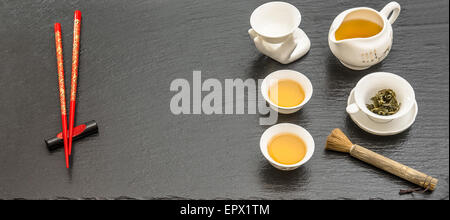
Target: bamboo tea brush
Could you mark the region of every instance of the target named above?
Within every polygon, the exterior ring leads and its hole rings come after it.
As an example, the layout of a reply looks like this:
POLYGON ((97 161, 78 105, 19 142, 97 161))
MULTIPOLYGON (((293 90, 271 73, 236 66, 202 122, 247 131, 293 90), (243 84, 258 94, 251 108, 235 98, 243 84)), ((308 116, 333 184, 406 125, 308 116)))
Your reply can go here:
POLYGON ((367 149, 358 145, 352 143, 344 133, 340 129, 336 128, 331 133, 327 138, 326 145, 326 149, 341 152, 348 153, 352 156, 356 158, 374 166, 399 177, 409 181, 424 188, 428 190, 434 190, 439 180, 409 167, 392 160, 367 149))

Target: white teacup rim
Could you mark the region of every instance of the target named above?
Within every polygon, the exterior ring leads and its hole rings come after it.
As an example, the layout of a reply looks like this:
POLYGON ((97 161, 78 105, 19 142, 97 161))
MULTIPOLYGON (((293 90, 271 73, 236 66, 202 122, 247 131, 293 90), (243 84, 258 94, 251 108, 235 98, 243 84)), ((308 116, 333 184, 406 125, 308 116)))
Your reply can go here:
MULTIPOLYGON (((306 129, 301 126, 295 124, 289 123, 279 123, 268 128, 262 135, 260 141, 260 149, 263 155, 269 162, 281 167, 286 168, 293 168, 298 167, 304 164, 309 161, 314 153, 315 148, 315 144, 314 140, 312 136, 306 129), (294 164, 282 164, 275 161, 268 153, 268 151, 266 155, 265 151, 267 151, 268 145, 269 144, 267 144, 263 146, 263 137, 269 135, 266 133, 270 132, 270 129, 274 129, 283 126, 287 126, 294 127, 301 130, 305 133, 305 135, 301 135, 297 133, 293 132, 282 132, 284 133, 296 135, 304 141, 306 146, 306 153, 304 157, 298 162, 294 164), (310 140, 311 144, 307 144, 309 143, 304 139, 306 138, 310 140)), ((269 142, 275 135, 273 135, 273 136, 269 138, 269 142)), ((279 134, 283 134, 281 133, 276 133, 279 134)))
POLYGON ((252 13, 250 17, 250 24, 253 30, 259 35, 269 38, 282 38, 286 37, 290 35, 297 29, 301 22, 301 14, 299 10, 293 5, 289 3, 280 1, 271 1, 273 2, 268 2, 261 5, 256 8, 252 13), (255 24, 255 13, 263 7, 269 7, 267 6, 273 4, 282 4, 293 8, 297 16, 297 18, 293 26, 288 32, 281 34, 273 34, 263 33, 255 24))
MULTIPOLYGON (((300 72, 288 69, 284 69, 276 71, 275 71, 269 74, 269 75, 265 77, 261 85, 261 91, 264 99, 270 104, 280 109, 287 109, 285 110, 295 109, 303 106, 311 99, 313 92, 313 87, 311 82, 308 77, 301 73, 300 72), (310 92, 305 91, 305 88, 301 88, 304 90, 305 94, 305 99, 299 104, 295 106, 287 107, 283 107, 276 104, 272 102, 268 96, 269 85, 268 87, 267 85, 267 89, 264 89, 267 84, 268 86, 268 80, 276 75, 281 73, 282 72, 291 72, 296 74, 305 79, 305 81, 308 85, 310 88, 310 92)), ((302 86, 301 83, 297 82, 302 86)))

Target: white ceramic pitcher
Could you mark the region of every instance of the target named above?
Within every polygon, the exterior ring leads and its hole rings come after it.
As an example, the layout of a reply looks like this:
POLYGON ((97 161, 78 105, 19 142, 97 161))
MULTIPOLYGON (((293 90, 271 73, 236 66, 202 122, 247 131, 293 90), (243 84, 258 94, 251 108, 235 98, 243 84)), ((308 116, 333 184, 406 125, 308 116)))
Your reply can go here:
POLYGON ((392 25, 400 14, 400 5, 396 2, 390 2, 379 12, 371 8, 365 7, 352 8, 345 11, 338 15, 333 22, 329 31, 329 35, 328 40, 331 51, 340 61, 345 66, 354 70, 361 70, 366 69, 382 61, 388 54, 391 48, 393 39, 393 34, 392 25), (335 33, 342 23, 342 22, 353 19, 362 19, 371 21, 381 26, 382 28, 381 32, 373 36, 366 38, 355 38, 340 40, 336 40, 335 33))

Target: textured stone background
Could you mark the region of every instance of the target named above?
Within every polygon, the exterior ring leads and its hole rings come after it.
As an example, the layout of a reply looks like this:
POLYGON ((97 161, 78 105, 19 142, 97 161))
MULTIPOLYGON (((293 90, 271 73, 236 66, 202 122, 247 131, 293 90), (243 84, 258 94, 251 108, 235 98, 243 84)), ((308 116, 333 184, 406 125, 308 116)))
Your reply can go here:
POLYGON ((392 51, 382 63, 364 71, 352 71, 342 66, 330 52, 327 41, 328 30, 334 17, 350 7, 367 6, 379 10, 389 1, 311 0, 291 1, 302 13, 301 27, 311 39, 312 49, 303 59, 289 65, 282 65, 258 54, 247 34, 251 11, 266 1, 194 1, 190 0, 154 1, 0 1, 0 198, 54 199, 59 198, 136 198, 141 199, 162 198, 213 199, 217 198, 252 199, 449 199, 449 1, 398 0, 403 10, 394 26, 394 42, 392 51), (259 115, 172 115, 169 108, 170 99, 175 93, 169 90, 170 82, 179 77, 192 81, 192 70, 202 70, 202 78, 233 79, 262 79, 271 72, 285 68, 300 71, 310 78, 314 87, 313 98, 303 110, 295 114, 280 116, 279 121, 299 124, 310 131, 316 142, 315 155, 306 165, 292 172, 281 172, 270 166, 259 151, 259 137, 268 126, 259 126, 259 115), (366 74, 378 71, 392 72, 406 78, 415 89, 419 110, 416 122, 410 129, 396 136, 380 137, 368 134, 357 127, 345 113, 347 96, 358 80, 366 74), (60 131, 60 123, 53 27, 54 21, 62 24, 67 90, 72 46, 73 12, 76 8, 83 12, 77 111, 77 123, 95 119, 99 123, 100 133, 75 144, 72 170, 65 170, 63 151, 49 154, 42 140, 60 131), (326 137, 334 127, 342 128, 354 142, 440 179, 438 189, 432 193, 398 196, 398 190, 415 186, 343 154, 323 151, 326 137))

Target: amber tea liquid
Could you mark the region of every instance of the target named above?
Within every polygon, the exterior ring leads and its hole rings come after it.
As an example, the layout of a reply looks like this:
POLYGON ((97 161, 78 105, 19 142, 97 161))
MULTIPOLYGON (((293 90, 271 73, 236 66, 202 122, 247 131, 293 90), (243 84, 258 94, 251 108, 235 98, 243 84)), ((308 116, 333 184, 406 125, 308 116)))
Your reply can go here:
POLYGON ((269 88, 268 96, 270 100, 276 105, 283 107, 292 107, 296 106, 300 104, 304 101, 305 97, 305 93, 303 89, 299 83, 293 80, 287 79, 282 79, 284 80, 279 80, 273 85, 269 88))
POLYGON ((338 29, 336 30, 335 35, 335 39, 337 40, 341 40, 355 38, 367 38, 375 35, 381 32, 382 28, 381 26, 374 22, 368 20, 362 19, 351 19, 353 20, 344 21, 338 29))
POLYGON ((276 136, 272 138, 268 145, 268 151, 269 155, 272 159, 280 164, 289 165, 295 164, 299 162, 305 157, 307 150, 306 146, 304 142, 301 138, 296 135, 288 133, 284 133, 276 136))

